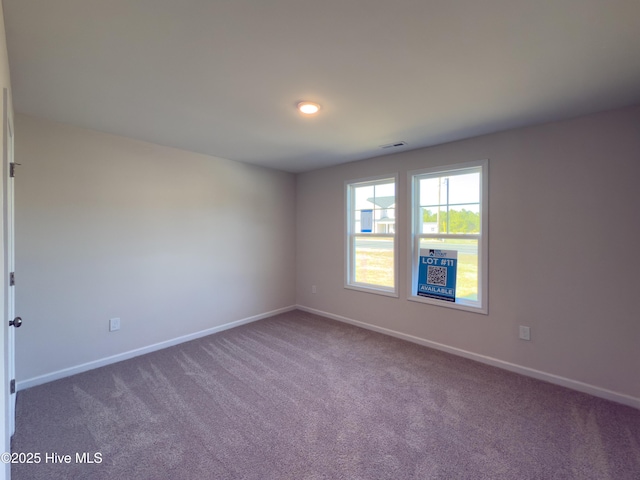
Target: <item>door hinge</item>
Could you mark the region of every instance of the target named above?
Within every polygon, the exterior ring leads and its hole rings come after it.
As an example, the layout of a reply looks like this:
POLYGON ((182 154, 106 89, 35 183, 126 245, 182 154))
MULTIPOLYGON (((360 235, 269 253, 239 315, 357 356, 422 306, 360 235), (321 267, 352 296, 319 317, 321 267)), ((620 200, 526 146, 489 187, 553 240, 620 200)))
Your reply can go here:
POLYGON ((21 165, 21 164, 13 162, 11 163, 10 164, 10 177, 15 177, 15 168, 17 165, 21 165))
POLYGON ((15 379, 12 379, 10 382, 10 394, 14 394, 16 392, 16 388, 15 379))
POLYGON ((11 286, 15 286, 15 272, 10 272, 9 277, 9 285, 11 286))

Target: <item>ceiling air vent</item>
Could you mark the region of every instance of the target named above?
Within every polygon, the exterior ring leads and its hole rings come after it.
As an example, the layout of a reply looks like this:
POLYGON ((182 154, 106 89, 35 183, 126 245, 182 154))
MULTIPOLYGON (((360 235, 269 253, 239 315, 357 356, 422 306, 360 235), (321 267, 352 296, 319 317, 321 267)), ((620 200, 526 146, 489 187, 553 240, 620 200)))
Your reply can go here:
POLYGON ((393 149, 405 146, 407 145, 407 142, 403 141, 399 141, 401 142, 396 142, 383 145, 380 146, 380 148, 385 149, 393 149))

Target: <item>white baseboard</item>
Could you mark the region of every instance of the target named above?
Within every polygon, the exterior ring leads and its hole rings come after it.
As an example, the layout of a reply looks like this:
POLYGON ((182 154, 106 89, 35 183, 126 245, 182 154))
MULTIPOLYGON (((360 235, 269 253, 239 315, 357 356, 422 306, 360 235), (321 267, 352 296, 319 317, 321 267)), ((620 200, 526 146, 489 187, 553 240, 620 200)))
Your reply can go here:
POLYGON ((235 321, 158 343, 111 356, 53 372, 15 383, 17 391, 32 387, 87 371, 149 353, 216 333, 222 331, 290 311, 295 310, 297 307, 294 305, 235 321))
POLYGON ((297 305, 297 309, 374 331, 428 347, 443 351, 493 366, 568 388, 629 406, 640 409, 640 398, 638 398, 546 372, 541 371, 461 349, 389 329, 369 324, 342 316, 300 305, 297 305))

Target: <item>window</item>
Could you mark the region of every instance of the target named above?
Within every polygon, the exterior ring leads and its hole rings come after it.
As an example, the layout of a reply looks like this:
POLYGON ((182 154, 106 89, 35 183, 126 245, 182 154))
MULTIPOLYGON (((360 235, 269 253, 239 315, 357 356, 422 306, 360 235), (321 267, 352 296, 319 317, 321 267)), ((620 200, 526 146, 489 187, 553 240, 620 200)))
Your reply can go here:
POLYGON ((397 296, 396 210, 396 177, 369 179, 346 183, 346 189, 346 278, 345 287, 382 294, 397 296))
POLYGON ((460 165, 410 172, 412 216, 410 300, 447 306, 487 314, 487 237, 488 160, 460 165))

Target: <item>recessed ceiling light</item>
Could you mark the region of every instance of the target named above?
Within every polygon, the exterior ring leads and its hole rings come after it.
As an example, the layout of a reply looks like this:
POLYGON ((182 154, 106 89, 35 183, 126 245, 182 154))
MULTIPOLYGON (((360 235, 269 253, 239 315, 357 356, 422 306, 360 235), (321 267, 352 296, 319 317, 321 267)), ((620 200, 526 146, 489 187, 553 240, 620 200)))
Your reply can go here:
POLYGON ((313 102, 303 101, 304 102, 299 102, 297 105, 298 110, 302 113, 306 114, 307 115, 312 115, 318 112, 320 108, 319 104, 313 102))

